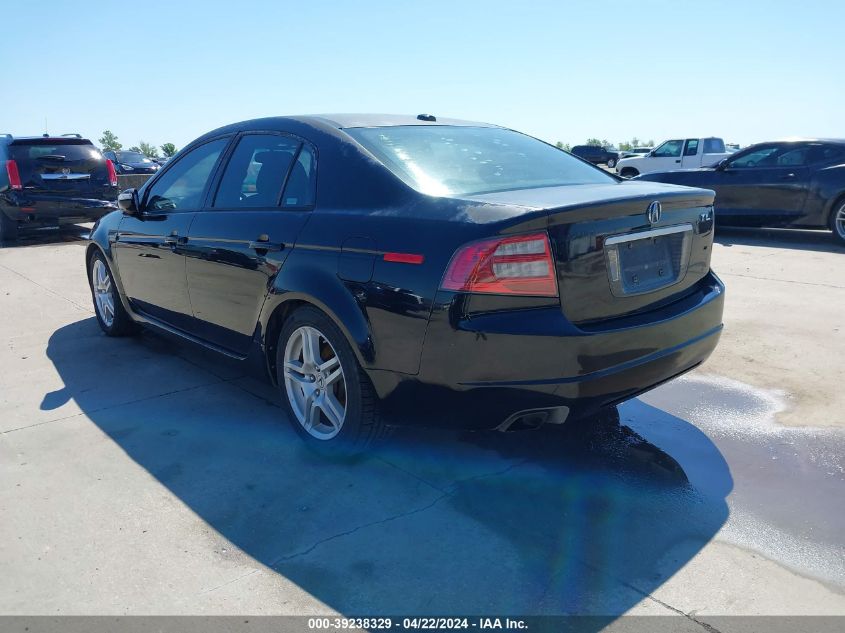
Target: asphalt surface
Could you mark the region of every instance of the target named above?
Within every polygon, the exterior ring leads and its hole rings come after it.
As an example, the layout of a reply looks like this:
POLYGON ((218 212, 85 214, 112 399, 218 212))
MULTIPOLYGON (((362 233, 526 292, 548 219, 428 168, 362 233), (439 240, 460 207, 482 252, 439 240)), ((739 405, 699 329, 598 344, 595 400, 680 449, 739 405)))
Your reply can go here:
POLYGON ((796 358, 789 380, 799 382, 815 363, 800 346, 814 339, 804 315, 770 309, 780 283, 791 283, 789 293, 829 321, 845 313, 845 292, 836 280, 825 289, 787 279, 793 267, 822 279, 842 254, 825 232, 720 231, 713 262, 729 287, 725 337, 713 360, 700 370, 619 407, 620 423, 606 418, 588 431, 566 428, 507 434, 398 429, 364 461, 329 463, 308 452, 289 428, 272 387, 243 375, 239 366, 159 334, 145 333, 133 339, 108 339, 98 332, 83 271, 84 229, 73 227, 0 250, 0 321, 4 328, 0 361, 0 614, 428 614, 471 613, 684 614, 695 631, 719 615, 845 614, 845 429, 837 411, 820 406, 841 389, 845 349, 839 332, 821 343, 836 360, 815 394, 790 391, 781 366, 765 362, 769 348, 796 358), (746 269, 771 256, 782 268, 749 276, 746 269), (731 337, 754 325, 752 339, 731 337), (799 410, 802 423, 783 415, 799 410), (752 373, 742 358, 756 357, 752 373), (755 289, 734 295, 733 287, 755 289))

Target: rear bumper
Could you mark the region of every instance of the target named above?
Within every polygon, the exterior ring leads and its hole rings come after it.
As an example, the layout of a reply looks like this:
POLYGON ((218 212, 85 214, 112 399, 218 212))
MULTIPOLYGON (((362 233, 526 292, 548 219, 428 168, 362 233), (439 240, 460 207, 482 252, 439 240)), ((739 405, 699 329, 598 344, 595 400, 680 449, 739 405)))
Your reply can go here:
POLYGON ((711 272, 683 299, 644 315, 616 319, 586 328, 577 328, 567 321, 558 307, 518 312, 493 314, 464 320, 454 317, 455 306, 450 297, 438 297, 426 337, 419 376, 409 377, 386 376, 384 372, 372 372, 373 381, 392 419, 428 425, 455 425, 471 428, 493 428, 523 410, 556 409, 555 420, 584 416, 604 407, 627 400, 701 364, 716 347, 722 330, 724 286, 711 272))
POLYGON ((17 220, 23 226, 30 224, 34 225, 57 224, 69 220, 96 220, 117 209, 115 201, 117 192, 117 188, 113 188, 114 198, 107 192, 101 197, 86 197, 38 194, 33 194, 25 191, 8 193, 0 197, 0 211, 12 219, 17 220))

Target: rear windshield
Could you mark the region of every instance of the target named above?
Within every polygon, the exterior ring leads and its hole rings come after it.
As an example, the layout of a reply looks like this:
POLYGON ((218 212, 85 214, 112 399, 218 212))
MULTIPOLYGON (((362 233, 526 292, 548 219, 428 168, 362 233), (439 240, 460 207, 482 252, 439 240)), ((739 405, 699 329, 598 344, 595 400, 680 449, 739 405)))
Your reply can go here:
POLYGON ((582 184, 613 183, 614 178, 600 170, 584 163, 565 152, 531 137, 511 130, 496 128, 446 126, 396 126, 373 128, 350 128, 345 130, 400 178, 419 191, 431 195, 454 196, 479 194, 520 189, 582 184))
POLYGON ((119 162, 132 163, 151 163, 152 161, 141 153, 126 151, 115 152, 116 157, 119 162))
POLYGON ((31 143, 18 141, 9 146, 11 158, 17 162, 41 159, 47 161, 52 160, 75 161, 97 159, 102 158, 99 152, 91 143, 57 142, 49 142, 35 141, 31 143))

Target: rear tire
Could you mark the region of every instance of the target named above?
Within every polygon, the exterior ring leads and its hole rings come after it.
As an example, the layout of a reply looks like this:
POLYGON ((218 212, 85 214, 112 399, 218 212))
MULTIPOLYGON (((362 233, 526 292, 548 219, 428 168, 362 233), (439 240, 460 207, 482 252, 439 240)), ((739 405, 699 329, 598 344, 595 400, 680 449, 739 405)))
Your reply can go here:
POLYGON ((276 350, 277 381, 290 423, 309 448, 327 457, 351 457, 361 453, 383 434, 385 426, 380 414, 378 398, 368 377, 360 366, 352 349, 342 332, 329 317, 317 309, 309 306, 298 309, 287 320, 281 330, 276 350))
POLYGON ((614 159, 612 158, 608 160, 606 164, 608 168, 613 168, 616 166, 616 162, 618 162, 614 159))
POLYGON ((100 327, 107 336, 116 337, 131 335, 137 331, 137 326, 123 307, 112 273, 104 256, 100 251, 95 251, 91 257, 88 276, 96 317, 100 327))
POLYGON ((17 221, 11 218, 0 208, 0 243, 9 242, 15 242, 18 238, 18 225, 17 221))
POLYGON ((834 236, 840 244, 845 245, 845 198, 840 198, 834 205, 831 212, 829 224, 834 236))

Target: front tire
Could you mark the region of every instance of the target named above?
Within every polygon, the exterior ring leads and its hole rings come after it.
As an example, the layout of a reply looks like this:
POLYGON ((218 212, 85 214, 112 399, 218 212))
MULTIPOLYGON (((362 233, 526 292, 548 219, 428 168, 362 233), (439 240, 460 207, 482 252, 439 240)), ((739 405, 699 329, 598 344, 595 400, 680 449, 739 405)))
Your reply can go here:
POLYGON ((830 226, 834 236, 840 244, 845 244, 845 198, 842 198, 836 202, 831 212, 830 221, 830 226))
POLYGON ((623 168, 619 175, 624 178, 632 178, 640 174, 637 169, 631 168, 625 167, 627 168, 623 168))
POLYGON ((101 328, 106 335, 114 337, 126 336, 134 333, 137 327, 124 308, 119 296, 112 273, 103 254, 98 251, 92 255, 89 268, 89 284, 92 294, 96 318, 101 328))
POLYGON ((18 225, 17 221, 11 218, 0 208, 0 243, 7 242, 15 242, 18 238, 18 225))
POLYGON ((313 307, 304 307, 295 311, 285 323, 280 333, 276 351, 277 380, 289 420, 294 429, 310 448, 324 455, 332 457, 354 456, 362 452, 383 433, 384 425, 379 412, 378 400, 371 383, 359 364, 351 347, 338 327, 325 314, 313 307))

